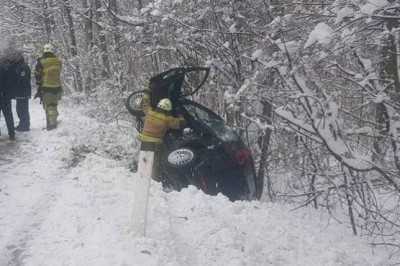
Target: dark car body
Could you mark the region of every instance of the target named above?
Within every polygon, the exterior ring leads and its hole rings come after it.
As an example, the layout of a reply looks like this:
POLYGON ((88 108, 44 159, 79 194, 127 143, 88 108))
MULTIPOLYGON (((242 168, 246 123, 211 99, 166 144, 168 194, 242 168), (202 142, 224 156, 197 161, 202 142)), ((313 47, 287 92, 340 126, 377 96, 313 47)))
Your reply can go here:
MULTIPOLYGON (((179 81, 178 87, 174 86, 168 86, 173 93, 167 93, 168 97, 172 99, 174 108, 173 112, 184 116, 187 124, 185 129, 180 132, 171 131, 166 135, 164 142, 162 160, 160 164, 160 178, 163 182, 163 186, 178 190, 189 185, 193 185, 211 195, 222 193, 231 200, 254 200, 256 195, 256 178, 254 165, 251 153, 237 133, 217 114, 200 104, 182 97, 182 91, 183 84, 179 81)), ((144 115, 139 108, 142 92, 134 92, 128 97, 127 108, 136 118, 138 131, 141 131, 144 115)), ((189 70, 186 68, 178 68, 184 72, 189 70)), ((157 98, 166 98, 166 94, 157 98)), ((165 86, 162 91, 168 90, 165 86)), ((205 82, 201 81, 200 86, 205 82)))

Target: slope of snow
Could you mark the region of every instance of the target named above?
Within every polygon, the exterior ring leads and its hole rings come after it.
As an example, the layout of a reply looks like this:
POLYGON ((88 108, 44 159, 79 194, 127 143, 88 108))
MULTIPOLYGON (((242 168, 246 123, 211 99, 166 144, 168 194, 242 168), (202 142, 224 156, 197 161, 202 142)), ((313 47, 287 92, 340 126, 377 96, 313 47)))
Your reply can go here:
POLYGON ((231 266, 250 265, 389 265, 385 252, 370 249, 362 239, 351 236, 351 228, 324 220, 321 214, 312 209, 289 210, 294 207, 264 202, 230 202, 222 195, 211 197, 192 187, 176 192, 164 192, 158 183, 152 182, 149 203, 149 213, 146 238, 133 238, 131 232, 131 217, 135 173, 130 172, 125 163, 93 148, 94 144, 105 148, 117 140, 130 145, 134 142, 135 133, 129 134, 116 130, 116 123, 98 123, 95 119, 82 115, 79 109, 64 102, 60 104, 61 123, 57 129, 49 132, 43 130, 45 119, 40 104, 31 101, 32 128, 30 132, 17 134, 17 142, 8 142, 3 118, 0 122, 0 128, 3 134, 0 138, 0 265, 22 265, 43 266, 66 265, 76 266, 97 265, 140 265, 181 266, 192 265, 227 265, 231 266), (109 140, 99 128, 111 133, 109 140))

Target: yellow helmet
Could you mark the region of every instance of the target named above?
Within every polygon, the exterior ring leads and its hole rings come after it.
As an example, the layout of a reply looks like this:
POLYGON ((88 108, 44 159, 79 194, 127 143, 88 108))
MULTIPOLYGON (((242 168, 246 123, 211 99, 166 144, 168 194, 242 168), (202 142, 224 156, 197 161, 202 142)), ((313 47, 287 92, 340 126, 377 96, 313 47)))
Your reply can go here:
POLYGON ((161 99, 158 104, 157 107, 166 111, 171 111, 172 109, 172 105, 171 101, 167 98, 163 98, 165 99, 161 99))
POLYGON ((43 49, 43 53, 53 53, 55 52, 55 48, 51 43, 47 43, 49 44, 44 45, 43 49))

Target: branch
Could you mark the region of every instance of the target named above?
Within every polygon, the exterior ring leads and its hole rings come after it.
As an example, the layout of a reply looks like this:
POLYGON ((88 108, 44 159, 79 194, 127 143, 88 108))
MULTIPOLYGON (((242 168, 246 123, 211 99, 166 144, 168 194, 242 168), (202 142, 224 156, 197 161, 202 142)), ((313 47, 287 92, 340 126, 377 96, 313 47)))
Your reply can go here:
POLYGON ((107 11, 116 19, 121 22, 124 23, 128 24, 134 27, 140 27, 145 25, 146 23, 147 22, 143 22, 133 23, 122 18, 113 11, 112 10, 110 6, 110 4, 106 5, 107 11))

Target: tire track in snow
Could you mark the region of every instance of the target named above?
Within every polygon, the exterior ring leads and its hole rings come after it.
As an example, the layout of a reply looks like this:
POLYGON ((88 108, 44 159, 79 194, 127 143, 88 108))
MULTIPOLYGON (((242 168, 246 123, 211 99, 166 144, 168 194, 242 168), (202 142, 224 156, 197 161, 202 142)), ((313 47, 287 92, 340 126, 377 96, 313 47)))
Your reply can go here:
POLYGON ((45 194, 39 197, 37 201, 30 207, 31 210, 23 216, 14 230, 9 232, 10 237, 8 242, 5 243, 5 250, 3 247, 4 252, 0 261, 0 265, 4 265, 15 266, 23 265, 24 253, 29 242, 31 240, 40 232, 40 226, 48 211, 53 204, 54 193, 52 194, 45 194))
MULTIPOLYGON (((8 136, 1 136, 0 147, 1 152, 0 159, 1 178, 0 179, 0 229, 0 265, 7 265, 12 266, 23 265, 24 252, 30 240, 34 238, 36 234, 40 233, 40 225, 45 218, 51 207, 57 199, 57 194, 56 190, 60 183, 60 178, 63 175, 60 161, 57 158, 56 149, 57 151, 56 131, 50 132, 44 131, 32 121, 31 132, 17 133, 17 140, 12 142, 8 141, 8 136), (54 157, 54 161, 49 160, 54 157)), ((31 116, 34 117, 41 111, 37 105, 36 108, 32 108, 31 116)))

